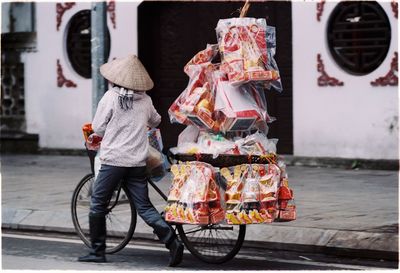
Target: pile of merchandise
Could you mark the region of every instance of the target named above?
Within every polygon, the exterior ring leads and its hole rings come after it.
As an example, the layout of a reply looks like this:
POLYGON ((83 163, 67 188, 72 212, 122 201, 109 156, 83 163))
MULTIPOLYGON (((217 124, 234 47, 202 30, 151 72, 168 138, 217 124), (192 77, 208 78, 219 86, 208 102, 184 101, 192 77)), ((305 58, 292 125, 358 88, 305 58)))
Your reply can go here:
POLYGON ((295 220, 295 205, 293 201, 293 191, 289 189, 287 175, 285 166, 283 162, 279 162, 278 165, 274 164, 243 164, 228 168, 222 168, 220 172, 227 185, 225 193, 226 214, 225 216, 228 224, 243 224, 270 223, 276 220, 285 221, 295 220))
POLYGON ((165 219, 172 222, 192 224, 205 224, 221 222, 224 218, 224 211, 221 205, 221 198, 216 181, 216 175, 213 167, 207 163, 199 162, 187 162, 187 163, 171 166, 171 171, 173 175, 173 181, 171 185, 168 197, 168 204, 165 210, 165 219))
MULTIPOLYGON (((214 159, 221 155, 254 155, 263 156, 276 153, 277 139, 267 139, 268 123, 275 121, 267 112, 267 105, 264 90, 273 88, 280 92, 282 88, 279 71, 274 58, 276 46, 275 39, 275 28, 267 25, 265 19, 247 18, 220 19, 216 28, 218 44, 209 45, 193 57, 184 67, 184 71, 189 77, 188 86, 173 103, 168 110, 171 122, 187 125, 186 129, 180 134, 177 147, 171 149, 172 154, 212 154, 214 159)), ((269 223, 275 220, 287 221, 294 220, 296 216, 292 190, 288 186, 285 164, 281 161, 264 164, 243 164, 220 169, 199 161, 195 161, 172 165, 173 180, 169 193, 166 210, 166 221, 195 224, 204 224, 217 223, 224 220, 229 224, 242 224, 269 223), (221 183, 227 185, 223 201, 219 192, 221 183)))

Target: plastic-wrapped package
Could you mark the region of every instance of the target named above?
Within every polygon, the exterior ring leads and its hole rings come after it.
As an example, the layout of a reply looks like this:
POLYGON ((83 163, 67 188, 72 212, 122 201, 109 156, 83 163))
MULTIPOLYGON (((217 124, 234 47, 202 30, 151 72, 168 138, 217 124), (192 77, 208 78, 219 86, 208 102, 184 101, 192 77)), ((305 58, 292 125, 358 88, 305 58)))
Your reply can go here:
POLYGON ((102 139, 103 138, 95 133, 93 133, 87 138, 86 142, 86 146, 88 150, 97 151, 99 150, 101 143, 102 139))
POLYGON ((226 212, 225 217, 228 224, 244 224, 267 223, 274 221, 278 214, 277 209, 278 204, 277 199, 278 188, 280 181, 280 172, 279 167, 274 164, 243 164, 228 168, 221 168, 221 175, 227 180, 227 189, 225 193, 226 212))
MULTIPOLYGON (((211 62, 218 52, 218 45, 216 44, 207 44, 206 49, 203 50, 199 52, 186 64, 184 68, 184 72, 190 77, 194 77, 197 72, 193 69, 197 67, 195 66, 200 66, 209 68, 208 72, 211 72, 216 69, 210 67, 214 66, 211 62)), ((212 76, 207 73, 206 72, 206 76, 208 77, 212 76)), ((208 82, 212 79, 208 78, 208 82)))
POLYGON ((232 154, 233 152, 236 148, 236 146, 234 142, 227 139, 221 134, 214 134, 209 132, 201 131, 199 135, 197 143, 200 145, 202 154, 203 153, 209 154, 213 154, 214 159, 215 158, 220 154, 232 154))
POLYGON ((286 170, 286 164, 282 161, 278 161, 278 165, 281 171, 280 181, 280 185, 278 191, 278 210, 277 221, 291 221, 296 219, 296 206, 294 201, 294 197, 293 190, 289 188, 288 181, 288 176, 286 170))
MULTIPOLYGON (((178 141, 178 146, 170 149, 173 154, 212 154, 215 159, 219 154, 229 155, 257 155, 276 154, 276 149, 277 139, 268 139, 264 134, 257 132, 244 137, 240 137, 230 134, 223 135, 222 133, 215 134, 211 132, 194 130, 195 134, 193 135, 198 135, 195 141, 193 137, 184 138, 188 141, 178 141)), ((183 132, 184 132, 191 127, 187 127, 183 132)))
POLYGON ((161 134, 160 129, 156 128, 151 128, 151 129, 147 131, 148 138, 150 146, 151 146, 162 153, 163 147, 163 143, 161 134))
POLYGON ((190 78, 189 83, 187 87, 174 102, 170 107, 168 111, 170 117, 170 121, 188 125, 193 124, 197 126, 208 128, 212 128, 214 124, 214 121, 211 116, 212 112, 213 112, 214 96, 209 84, 206 80, 205 72, 201 66, 195 66, 192 72, 194 76, 190 78))
POLYGON ((196 54, 187 64, 184 69, 185 72, 190 78, 188 86, 174 102, 170 107, 168 111, 170 117, 170 121, 188 125, 192 124, 197 126, 200 128, 213 129, 215 122, 212 116, 214 109, 214 92, 212 86, 212 74, 218 67, 210 62, 217 53, 217 45, 207 45, 206 49, 196 54))
POLYGON ((247 131, 253 128, 257 121, 270 122, 269 115, 267 114, 265 96, 264 99, 253 85, 234 86, 226 81, 218 81, 216 90, 215 103, 215 107, 214 107, 216 118, 219 122, 219 130, 223 132, 232 131, 247 131))
POLYGON ((191 125, 189 125, 179 134, 178 139, 177 145, 178 147, 184 143, 196 143, 199 135, 200 129, 199 131, 198 127, 191 125))
POLYGON ((149 147, 148 156, 146 162, 146 170, 149 177, 154 181, 159 181, 165 176, 167 171, 168 165, 166 157, 162 152, 163 148, 163 144, 160 129, 156 128, 153 128, 149 130, 148 129, 147 134, 149 143, 149 147))
POLYGON ((193 142, 185 142, 176 147, 170 148, 170 152, 173 154, 191 154, 204 153, 203 148, 202 146, 198 144, 193 142))
MULTIPOLYGON (((276 51, 276 34, 275 27, 269 26, 267 26, 266 31, 267 53, 267 58, 268 60, 266 64, 266 69, 269 70, 279 71, 278 66, 274 58, 276 51)), ((283 89, 281 79, 279 76, 278 78, 271 81, 266 82, 266 86, 269 90, 271 86, 275 88, 277 91, 281 92, 283 89)))
POLYGON ((151 146, 149 146, 148 156, 146 160, 146 170, 147 174, 152 180, 157 182, 159 181, 166 175, 168 166, 167 159, 165 155, 162 152, 151 146))
POLYGON ((276 139, 268 139, 264 134, 257 132, 255 133, 247 136, 236 141, 235 142, 241 154, 263 155, 265 154, 272 153, 276 153, 276 145, 278 140, 276 139))
POLYGON ((279 72, 275 70, 267 70, 266 65, 268 60, 266 34, 267 25, 265 19, 247 18, 230 18, 219 20, 216 29, 219 48, 222 57, 221 70, 227 73, 229 81, 234 84, 241 84, 250 81, 269 81, 279 79, 279 72))
POLYGON ((178 142, 178 146, 170 149, 170 151, 174 154, 180 153, 185 154, 194 154, 199 153, 208 154, 212 154, 215 159, 219 154, 238 154, 237 148, 234 142, 225 138, 225 137, 220 134, 215 134, 211 132, 204 131, 200 131, 197 138, 196 142, 193 142, 192 139, 188 138, 189 142, 178 142))
POLYGON ((84 137, 85 141, 87 141, 88 137, 95 132, 93 131, 92 127, 92 124, 90 123, 88 123, 83 125, 82 130, 84 137))
POLYGON ((173 174, 173 182, 171 185, 168 197, 168 204, 165 209, 165 216, 167 221, 174 222, 192 224, 202 224, 217 223, 224 220, 224 211, 221 205, 221 200, 219 190, 215 180, 214 168, 209 164, 201 162, 190 162, 172 166, 171 171, 173 174))

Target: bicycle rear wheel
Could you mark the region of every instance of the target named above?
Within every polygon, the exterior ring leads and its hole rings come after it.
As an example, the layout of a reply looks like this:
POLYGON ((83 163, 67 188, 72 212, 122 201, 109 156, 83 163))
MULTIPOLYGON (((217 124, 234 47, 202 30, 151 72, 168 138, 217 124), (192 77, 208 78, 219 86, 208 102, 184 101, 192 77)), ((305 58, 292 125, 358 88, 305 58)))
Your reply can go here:
POLYGON ((243 243, 245 237, 246 229, 246 225, 229 225, 223 223, 219 224, 199 225, 186 225, 177 224, 177 228, 180 236, 187 249, 197 258, 205 262, 215 264, 220 264, 231 260, 239 251, 243 243))
MULTIPOLYGON (((108 207, 111 211, 107 214, 106 219, 107 240, 106 245, 107 245, 106 252, 108 254, 115 253, 121 250, 128 244, 132 237, 136 226, 136 210, 130 196, 126 193, 128 192, 123 185, 118 197, 118 201, 116 204, 117 192, 118 188, 113 194, 108 207)), ((89 221, 90 202, 94 180, 94 174, 88 174, 81 180, 75 189, 72 197, 71 208, 72 219, 76 232, 83 242, 89 247, 91 246, 90 242, 89 221)))

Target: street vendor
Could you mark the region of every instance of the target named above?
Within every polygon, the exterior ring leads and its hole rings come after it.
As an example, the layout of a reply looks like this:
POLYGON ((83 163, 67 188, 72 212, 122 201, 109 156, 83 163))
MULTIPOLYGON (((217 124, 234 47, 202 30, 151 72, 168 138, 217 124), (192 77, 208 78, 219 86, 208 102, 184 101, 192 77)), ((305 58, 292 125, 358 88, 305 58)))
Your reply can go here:
POLYGON ((111 84, 112 88, 107 91, 99 102, 95 116, 92 123, 94 133, 102 137, 100 153, 101 168, 95 182, 91 199, 89 218, 89 223, 91 243, 91 249, 88 255, 79 257, 78 262, 105 262, 106 236, 106 216, 108 202, 122 178, 133 201, 138 214, 147 224, 153 228, 155 233, 170 251, 169 266, 176 266, 182 261, 183 251, 183 245, 178 239, 173 229, 164 220, 160 214, 154 207, 149 198, 146 174, 146 160, 148 153, 149 145, 147 137, 147 127, 157 127, 161 121, 161 117, 154 108, 151 98, 144 92, 153 88, 154 84, 140 60, 134 54, 121 59, 116 59, 101 66, 100 72, 111 84))

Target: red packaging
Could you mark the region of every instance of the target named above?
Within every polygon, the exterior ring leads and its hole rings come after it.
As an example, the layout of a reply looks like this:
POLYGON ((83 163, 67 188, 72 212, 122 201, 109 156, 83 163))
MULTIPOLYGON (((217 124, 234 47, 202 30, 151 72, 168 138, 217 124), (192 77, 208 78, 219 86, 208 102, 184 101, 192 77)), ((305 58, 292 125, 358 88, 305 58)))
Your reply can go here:
POLYGON ((92 124, 90 123, 86 123, 88 124, 84 124, 82 128, 83 133, 85 141, 87 141, 88 137, 92 134, 94 133, 92 128, 92 124))

